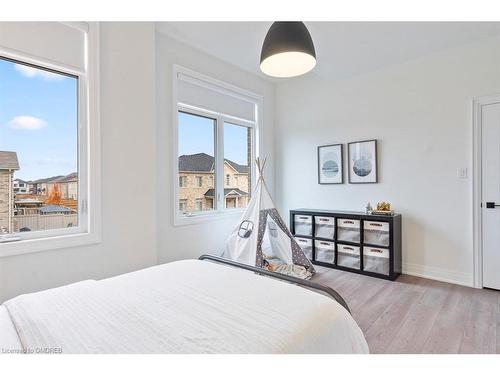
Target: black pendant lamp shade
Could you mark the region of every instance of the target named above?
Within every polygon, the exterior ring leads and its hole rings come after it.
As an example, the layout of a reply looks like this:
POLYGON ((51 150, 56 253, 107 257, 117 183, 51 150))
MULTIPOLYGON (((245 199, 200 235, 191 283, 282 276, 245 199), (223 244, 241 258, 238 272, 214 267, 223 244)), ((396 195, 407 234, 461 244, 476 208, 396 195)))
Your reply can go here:
POLYGON ((261 70, 266 74, 275 77, 291 77, 301 75, 311 70, 316 65, 316 57, 314 45, 311 37, 306 27, 303 22, 285 21, 281 22, 274 22, 269 29, 264 41, 261 53, 260 64, 261 70))

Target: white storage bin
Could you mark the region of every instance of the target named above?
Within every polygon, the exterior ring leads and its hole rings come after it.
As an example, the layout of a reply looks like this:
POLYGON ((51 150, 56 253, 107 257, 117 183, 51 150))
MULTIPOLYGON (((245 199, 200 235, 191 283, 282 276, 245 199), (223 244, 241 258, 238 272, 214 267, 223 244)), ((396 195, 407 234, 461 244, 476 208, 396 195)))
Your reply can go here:
POLYGON ((356 246, 347 245, 341 244, 337 244, 337 265, 350 268, 360 269, 360 248, 356 246))
POLYGON ((377 245, 384 246, 389 246, 389 222, 368 221, 364 221, 364 238, 363 242, 367 244, 377 245))
POLYGON ((313 248, 312 239, 303 238, 297 237, 295 237, 295 240, 299 246, 301 248, 308 259, 312 260, 313 256, 312 255, 313 248))
POLYGON ((389 275, 389 249, 384 249, 372 247, 363 247, 363 252, 364 270, 367 271, 387 275, 389 275))
POLYGON ((312 236, 312 216, 308 215, 294 215, 294 219, 295 235, 310 236, 312 236))
POLYGON ((315 240, 315 260, 320 262, 331 263, 333 264, 335 259, 335 250, 334 243, 332 242, 327 241, 315 240))
POLYGON ((337 219, 337 241, 345 241, 359 243, 360 241, 360 221, 351 219, 337 219))
POLYGON ((323 238, 328 239, 334 239, 335 223, 335 218, 331 217, 315 216, 315 237, 323 238))

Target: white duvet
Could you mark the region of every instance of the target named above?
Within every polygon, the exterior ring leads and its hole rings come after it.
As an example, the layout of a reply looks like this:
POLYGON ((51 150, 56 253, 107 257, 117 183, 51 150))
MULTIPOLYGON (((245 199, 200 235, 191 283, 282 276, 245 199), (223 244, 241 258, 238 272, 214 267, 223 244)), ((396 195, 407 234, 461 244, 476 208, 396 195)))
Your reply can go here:
MULTIPOLYGON (((346 310, 330 298, 294 285, 256 275, 250 272, 204 261, 186 260, 162 265, 100 281, 88 280, 62 287, 16 297, 4 303, 24 350, 28 352, 95 353, 368 353, 368 347, 360 329, 346 310)), ((0 330, 0 347, 5 348, 0 330)))

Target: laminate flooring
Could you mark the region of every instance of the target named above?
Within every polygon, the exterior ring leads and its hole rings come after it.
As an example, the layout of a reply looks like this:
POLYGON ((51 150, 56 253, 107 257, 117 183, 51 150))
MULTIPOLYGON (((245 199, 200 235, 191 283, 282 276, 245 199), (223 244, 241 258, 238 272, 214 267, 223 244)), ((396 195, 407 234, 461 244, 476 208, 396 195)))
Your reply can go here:
POLYGON ((393 282, 352 273, 316 266, 319 272, 312 280, 328 285, 341 294, 348 304, 354 318, 365 334, 371 353, 500 353, 500 292, 486 289, 477 289, 406 275, 402 275, 393 282))

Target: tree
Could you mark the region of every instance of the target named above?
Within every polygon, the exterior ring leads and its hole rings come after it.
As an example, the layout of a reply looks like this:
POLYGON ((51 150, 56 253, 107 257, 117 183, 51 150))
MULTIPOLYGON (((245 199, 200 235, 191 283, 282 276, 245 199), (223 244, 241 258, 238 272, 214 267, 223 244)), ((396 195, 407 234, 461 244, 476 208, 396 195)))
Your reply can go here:
POLYGON ((47 205, 60 205, 61 203, 61 194, 59 184, 54 184, 53 188, 49 193, 48 198, 43 202, 47 205))

